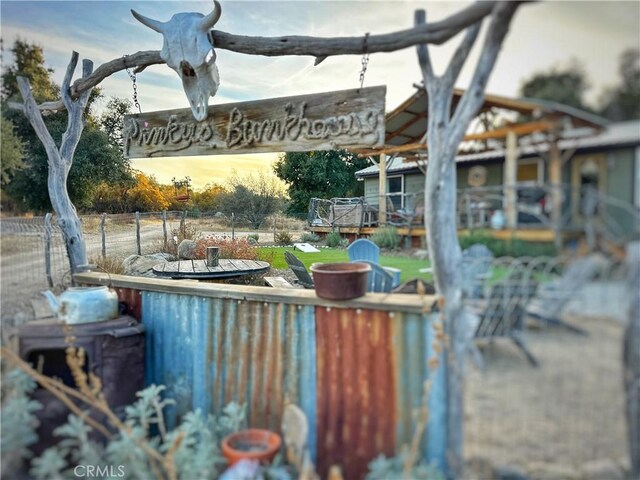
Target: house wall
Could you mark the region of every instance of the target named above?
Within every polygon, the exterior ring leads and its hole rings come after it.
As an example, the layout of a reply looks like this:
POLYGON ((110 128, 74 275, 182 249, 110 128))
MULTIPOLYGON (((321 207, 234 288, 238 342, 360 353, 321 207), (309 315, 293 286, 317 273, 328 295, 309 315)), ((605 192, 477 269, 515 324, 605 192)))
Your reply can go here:
MULTIPOLYGON (((634 172, 635 154, 634 149, 623 149, 609 152, 607 156, 607 167, 606 194, 609 196, 627 203, 632 206, 634 202, 634 172)), ((613 205, 608 205, 607 210, 607 214, 627 232, 632 231, 634 227, 633 217, 625 210, 613 205)))

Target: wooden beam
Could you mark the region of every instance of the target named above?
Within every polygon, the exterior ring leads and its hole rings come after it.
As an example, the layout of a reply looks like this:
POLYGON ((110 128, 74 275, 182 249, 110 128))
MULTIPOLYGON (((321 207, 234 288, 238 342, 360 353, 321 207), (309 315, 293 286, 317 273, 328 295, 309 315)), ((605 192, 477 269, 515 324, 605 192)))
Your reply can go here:
POLYGON ((113 275, 107 276, 99 272, 75 274, 73 279, 80 284, 87 285, 107 285, 117 288, 124 288, 142 291, 158 292, 244 301, 281 303, 293 305, 308 305, 339 308, 359 308, 371 310, 396 311, 415 313, 430 313, 431 305, 435 304, 436 297, 431 295, 414 295, 379 293, 368 293, 364 296, 353 300, 345 301, 337 301, 327 300, 317 297, 315 291, 310 289, 291 289, 199 282, 195 280, 176 280, 119 275, 113 275))
MULTIPOLYGON (((516 124, 486 132, 474 134, 469 134, 464 137, 462 141, 468 141, 506 138, 509 133, 513 131, 518 137, 540 131, 551 131, 557 128, 558 124, 556 122, 544 121, 538 121, 521 124, 516 124)), ((387 154, 409 152, 427 149, 427 143, 407 143, 407 144, 395 146, 385 144, 382 148, 367 150, 358 150, 359 156, 365 156, 377 154, 387 154)))
POLYGON ((386 134, 385 141, 386 142, 399 135, 407 129, 422 119, 427 118, 429 112, 425 111, 421 113, 417 113, 405 111, 405 114, 413 115, 414 117, 407 121, 400 127, 394 131, 386 134))

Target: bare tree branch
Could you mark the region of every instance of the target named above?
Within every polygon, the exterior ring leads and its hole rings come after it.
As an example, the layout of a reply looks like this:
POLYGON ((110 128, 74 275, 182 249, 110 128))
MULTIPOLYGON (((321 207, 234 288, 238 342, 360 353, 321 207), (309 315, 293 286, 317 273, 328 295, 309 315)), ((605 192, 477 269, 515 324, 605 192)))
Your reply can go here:
MULTIPOLYGON (((430 85, 435 78, 432 65, 429 54, 427 44, 421 42, 417 47, 417 52, 420 66, 423 73, 423 77, 425 80, 425 87, 428 91, 428 85, 430 85)), ((426 11, 421 9, 415 10, 414 19, 414 25, 418 28, 424 26, 426 22, 426 11)))
MULTIPOLYGON (((61 92, 63 102, 69 113, 67 129, 63 135, 60 150, 60 154, 70 168, 73 161, 73 156, 83 130, 82 117, 91 93, 91 89, 86 90, 80 95, 78 99, 73 100, 70 93, 70 85, 74 70, 77 64, 78 56, 78 52, 72 52, 72 58, 67 69, 63 82, 61 92)), ((93 63, 89 60, 83 60, 83 79, 91 74, 93 69, 93 63)))
POLYGON ((457 107, 451 122, 452 126, 450 140, 450 145, 458 145, 463 137, 469 123, 477 113, 481 106, 484 98, 484 91, 488 82, 489 76, 495 64, 499 52, 510 25, 512 17, 522 2, 500 2, 495 7, 485 42, 469 87, 465 92, 457 107))
POLYGON ((451 60, 443 77, 445 82, 449 84, 454 85, 467 58, 474 44, 480 30, 483 21, 479 21, 468 28, 464 38, 454 54, 453 58, 451 60))
MULTIPOLYGON (((291 55, 316 57, 316 65, 329 56, 363 54, 365 36, 328 38, 303 36, 263 37, 236 35, 217 30, 211 30, 214 48, 227 50, 245 54, 271 56, 284 56, 291 55)), ((370 53, 395 51, 421 44, 442 44, 469 26, 490 14, 496 1, 480 1, 440 21, 388 34, 372 35, 367 38, 367 51, 370 53)), ((152 65, 165 63, 160 56, 160 51, 141 51, 134 54, 116 58, 99 66, 91 75, 75 81, 70 90, 72 99, 76 99, 81 93, 94 87, 111 75, 127 68, 133 68, 138 72, 152 65)), ((62 100, 55 102, 48 102, 39 106, 40 110, 58 110, 65 108, 62 100)), ((13 103, 9 106, 19 108, 13 103)))

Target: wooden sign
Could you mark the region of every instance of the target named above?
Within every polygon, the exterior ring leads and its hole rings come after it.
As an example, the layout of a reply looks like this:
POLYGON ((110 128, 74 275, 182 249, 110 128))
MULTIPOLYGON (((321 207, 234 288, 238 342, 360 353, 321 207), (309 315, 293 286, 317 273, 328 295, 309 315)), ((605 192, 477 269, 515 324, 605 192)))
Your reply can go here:
POLYGON ((229 104, 209 106, 208 119, 198 123, 193 117, 190 109, 181 109, 126 115, 124 121, 124 155, 131 158, 273 152, 324 150, 339 148, 379 147, 383 144, 385 136, 385 122, 384 115, 386 86, 367 88, 229 104))

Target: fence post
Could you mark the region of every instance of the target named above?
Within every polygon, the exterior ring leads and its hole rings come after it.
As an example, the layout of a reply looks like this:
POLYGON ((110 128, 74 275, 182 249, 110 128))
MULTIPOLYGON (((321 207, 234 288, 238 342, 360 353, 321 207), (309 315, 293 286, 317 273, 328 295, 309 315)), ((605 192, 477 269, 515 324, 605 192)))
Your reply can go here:
POLYGON ((231 214, 231 218, 232 236, 232 240, 235 240, 235 215, 233 211, 231 214))
POLYGON ((52 232, 51 221, 52 215, 51 213, 47 213, 44 220, 45 226, 45 271, 49 288, 53 287, 52 275, 51 274, 51 240, 52 232))
POLYGON ((167 235, 166 216, 166 210, 162 210, 163 234, 163 241, 164 249, 166 252, 167 246, 167 235))
POLYGON ((106 258, 106 229, 105 231, 106 218, 107 214, 103 213, 102 215, 100 227, 101 231, 102 249, 102 255, 103 259, 106 258))
POLYGON ((273 225, 273 229, 274 241, 275 243, 276 229, 276 216, 274 215, 273 225))
POLYGON ((185 224, 187 211, 185 209, 182 213, 180 224, 180 231, 182 236, 184 237, 185 235, 185 224))
POLYGON ((140 228, 140 212, 136 211, 135 215, 136 223, 136 233, 137 253, 139 255, 141 255, 141 249, 140 228))

